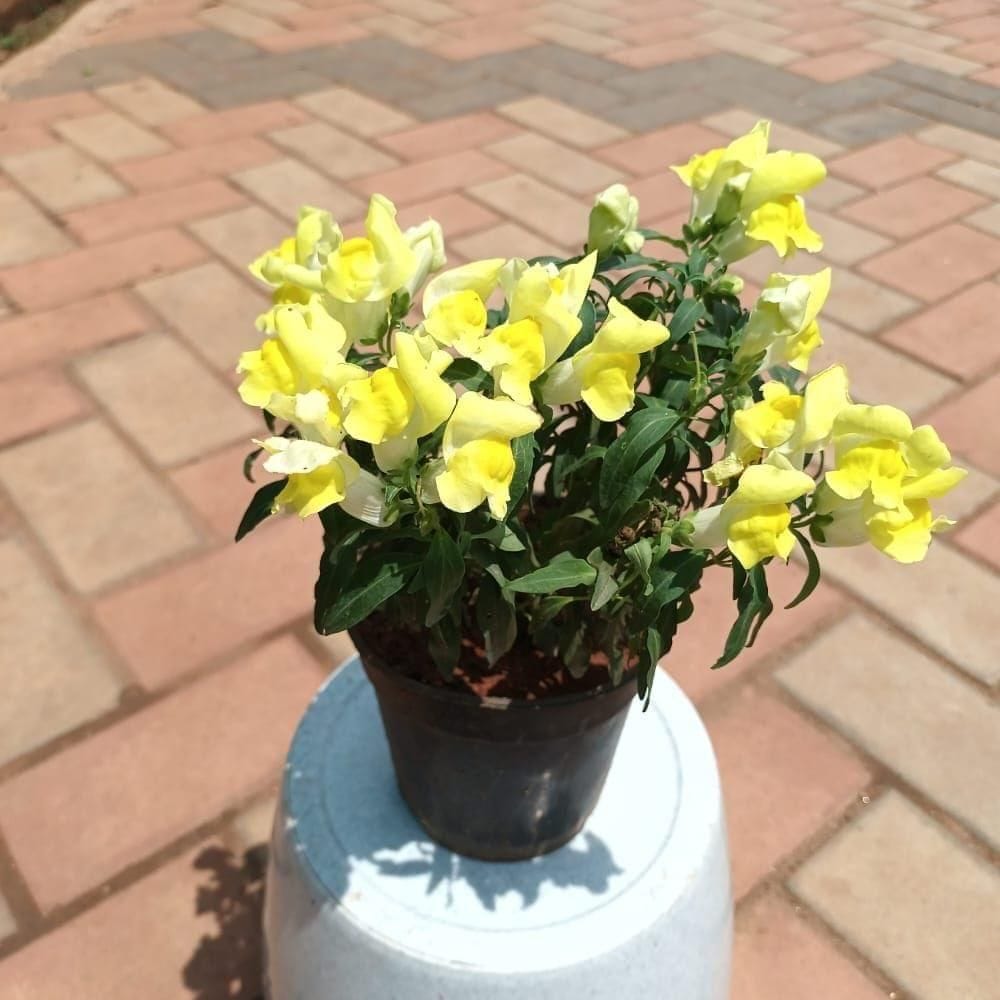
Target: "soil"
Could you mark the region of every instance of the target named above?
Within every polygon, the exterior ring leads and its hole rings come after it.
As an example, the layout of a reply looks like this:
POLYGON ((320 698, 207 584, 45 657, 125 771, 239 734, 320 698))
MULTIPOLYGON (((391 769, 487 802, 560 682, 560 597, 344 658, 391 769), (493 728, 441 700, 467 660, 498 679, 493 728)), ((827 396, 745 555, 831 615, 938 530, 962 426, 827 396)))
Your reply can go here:
POLYGON ((574 678, 559 660, 535 649, 519 638, 513 649, 491 667, 486 658, 485 650, 475 637, 466 637, 462 640, 458 667, 450 681, 444 678, 428 652, 428 640, 425 630, 416 628, 407 629, 395 624, 389 625, 381 614, 375 614, 350 631, 352 636, 381 660, 411 679, 436 687, 468 692, 480 697, 497 697, 521 700, 535 700, 588 691, 609 683, 607 660, 602 654, 593 654, 588 672, 574 678))

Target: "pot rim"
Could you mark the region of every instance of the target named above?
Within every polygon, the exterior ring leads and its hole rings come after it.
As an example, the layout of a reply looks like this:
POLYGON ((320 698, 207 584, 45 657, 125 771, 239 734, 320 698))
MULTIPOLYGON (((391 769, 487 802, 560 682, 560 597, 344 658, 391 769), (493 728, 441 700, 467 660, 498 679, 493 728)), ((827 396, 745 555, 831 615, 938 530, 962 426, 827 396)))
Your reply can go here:
POLYGON ((393 682, 414 693, 419 692, 436 700, 450 703, 463 702, 469 705, 478 704, 481 708, 508 711, 543 711, 547 706, 554 709, 571 705, 619 692, 627 686, 634 684, 634 678, 630 672, 624 675, 620 684, 607 683, 584 691, 533 699, 525 699, 491 696, 477 696, 471 692, 430 685, 406 676, 387 665, 382 658, 372 651, 369 645, 351 630, 350 636, 364 665, 374 668, 382 675, 391 676, 393 682))

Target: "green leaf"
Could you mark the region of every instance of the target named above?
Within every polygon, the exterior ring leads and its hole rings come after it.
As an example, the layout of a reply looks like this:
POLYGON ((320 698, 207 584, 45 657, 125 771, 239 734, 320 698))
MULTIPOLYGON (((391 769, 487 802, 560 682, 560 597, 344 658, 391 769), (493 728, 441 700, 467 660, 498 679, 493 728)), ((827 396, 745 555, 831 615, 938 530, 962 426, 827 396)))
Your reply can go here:
POLYGON ((671 425, 671 419, 658 409, 641 410, 632 415, 624 432, 614 441, 605 454, 598 485, 598 500, 601 508, 607 508, 616 500, 624 482, 632 476, 641 465, 648 454, 665 436, 671 425))
POLYGON ((681 301, 669 323, 672 342, 678 342, 689 334, 700 320, 706 315, 706 309, 700 299, 690 298, 681 301))
POLYGON ((796 596, 789 604, 785 605, 785 609, 791 609, 799 605, 811 595, 820 581, 821 573, 820 563, 812 546, 806 537, 798 530, 792 528, 792 532, 799 541, 807 560, 807 576, 800 590, 796 596))
POLYGON ((534 629, 541 629, 554 619, 562 610, 575 602, 576 598, 564 596, 550 596, 542 599, 532 614, 532 625, 534 629))
POLYGON ((486 541, 495 548, 505 552, 523 552, 526 547, 515 531, 507 523, 497 523, 485 532, 472 535, 472 539, 480 539, 486 541))
POLYGON ((237 529, 235 536, 235 542, 239 541, 269 516, 271 515, 274 500, 284 487, 287 481, 285 479, 268 483, 258 489, 249 503, 237 529))
POLYGON ((624 551, 624 555, 638 571, 644 581, 650 582, 650 569, 652 562, 652 544, 649 538, 641 538, 640 540, 629 546, 624 551))
POLYGON ((547 565, 524 576, 508 581, 505 588, 509 591, 532 594, 547 594, 581 585, 590 585, 596 580, 597 570, 583 559, 576 558, 567 553, 561 553, 547 565))
POLYGON ((618 591, 619 587, 617 582, 614 578, 611 565, 604 560, 597 566, 597 575, 591 600, 591 609, 597 611, 608 603, 618 591))
POLYGON ((460 632, 459 627, 454 618, 449 615, 443 618, 430 629, 428 635, 428 650, 440 673, 446 681, 451 679, 458 664, 460 651, 460 632))
POLYGON ((507 652, 512 648, 517 636, 517 624, 515 610, 512 600, 506 595, 492 578, 488 576, 481 580, 476 603, 476 613, 477 623, 484 637, 488 662, 492 666, 507 652))
POLYGON ((532 476, 536 443, 534 436, 530 434, 514 439, 511 444, 515 462, 515 467, 510 487, 510 497, 507 513, 508 518, 515 514, 521 502, 532 476))
POLYGON ((661 636, 657 628, 649 628, 646 633, 637 668, 637 684, 639 697, 644 699, 643 711, 648 708, 651 696, 652 686, 659 661, 663 653, 663 645, 661 636))
POLYGON ((648 488, 665 454, 666 446, 661 444, 638 469, 633 472, 625 482, 620 485, 618 492, 606 515, 606 525, 615 528, 648 488))
POLYGON ((734 583, 739 580, 743 580, 737 601, 738 613, 737 618, 728 635, 722 654, 711 668, 716 669, 732 661, 746 647, 752 643, 760 626, 769 614, 773 607, 767 593, 766 575, 762 564, 758 564, 747 572, 734 560, 734 583))
POLYGON ((394 557, 390 554, 380 554, 376 557, 361 563, 349 583, 327 607, 322 608, 317 604, 317 630, 322 634, 329 634, 346 630, 364 619, 386 601, 404 588, 419 566, 418 557, 410 555, 394 557))
POLYGON ((451 384, 459 383, 469 390, 477 391, 482 389, 492 382, 491 376, 474 361, 467 358, 459 358, 452 362, 441 377, 451 384))
POLYGON ((464 580, 465 572, 465 562, 461 551, 454 539, 442 529, 433 535, 422 566, 422 573, 428 598, 428 608, 425 620, 425 626, 432 626, 440 620, 447 610, 450 602, 464 580))

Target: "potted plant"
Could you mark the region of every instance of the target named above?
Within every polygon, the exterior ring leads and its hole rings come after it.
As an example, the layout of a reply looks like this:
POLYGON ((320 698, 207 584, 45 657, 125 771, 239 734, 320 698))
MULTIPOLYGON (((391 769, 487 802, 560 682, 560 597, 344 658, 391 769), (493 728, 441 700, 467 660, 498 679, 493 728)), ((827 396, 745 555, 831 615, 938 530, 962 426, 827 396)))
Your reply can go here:
POLYGON ((841 365, 806 377, 810 355, 822 343, 817 317, 829 290, 830 269, 803 277, 774 273, 749 311, 738 300, 743 283, 727 270, 732 262, 768 244, 782 257, 823 247, 805 217, 801 195, 825 176, 823 164, 810 154, 768 151, 768 122, 674 170, 693 191, 692 216, 677 239, 637 227, 638 202, 619 184, 596 197, 584 251, 570 259, 483 259, 446 270, 441 229, 433 220, 402 232, 387 198, 373 195, 362 235, 346 239, 326 211, 303 208, 295 234, 250 266, 274 291, 274 304, 259 320, 263 343, 240 358, 241 397, 263 411, 271 435, 257 442, 265 470, 281 477, 259 488, 239 527, 237 539, 280 509, 321 518, 324 534, 315 598, 315 625, 322 634, 349 630, 376 691, 403 798, 432 837, 460 853, 491 859, 529 857, 561 846, 580 828, 598 798, 632 697, 646 698, 678 628, 692 616, 702 575, 730 571, 736 617, 715 666, 722 667, 748 646, 771 611, 766 566, 797 551, 809 567, 797 604, 815 588, 821 571, 813 546, 866 543, 903 563, 921 560, 934 533, 952 522, 932 515, 929 503, 963 478, 937 434, 891 406, 853 404, 841 365), (664 257, 642 253, 650 244, 664 247, 664 257))

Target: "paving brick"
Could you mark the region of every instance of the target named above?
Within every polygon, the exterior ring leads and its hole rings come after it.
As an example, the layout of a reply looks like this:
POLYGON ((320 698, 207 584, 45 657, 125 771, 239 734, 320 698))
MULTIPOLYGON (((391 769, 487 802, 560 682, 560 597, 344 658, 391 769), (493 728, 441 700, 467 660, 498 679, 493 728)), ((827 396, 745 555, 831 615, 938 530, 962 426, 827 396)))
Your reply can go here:
POLYGON ((248 104, 296 97, 302 94, 314 91, 327 83, 329 79, 319 72, 288 66, 272 66, 269 60, 282 58, 278 55, 261 57, 258 65, 240 64, 222 80, 201 86, 195 93, 204 104, 221 112, 239 109, 248 104))
POLYGON ((537 38, 548 40, 584 53, 605 54, 621 47, 623 43, 619 40, 597 30, 588 30, 570 23, 546 21, 532 25, 527 32, 537 38))
MULTIPOLYGON (((493 108, 497 105, 525 96, 526 86, 488 77, 475 77, 471 79, 464 71, 456 80, 443 79, 435 81, 438 88, 430 93, 416 93, 410 88, 397 98, 398 103, 408 110, 427 120, 443 119, 493 108)), ((578 87, 587 88, 588 84, 580 82, 578 87)))
POLYGON ((59 135, 99 160, 108 163, 112 163, 133 158, 162 154, 169 150, 169 145, 154 133, 136 124, 126 117, 116 112, 108 112, 100 114, 68 119, 55 123, 54 128, 59 135))
POLYGON ((543 134, 581 148, 590 149, 624 139, 628 135, 626 131, 599 118, 595 118, 561 102, 547 97, 535 96, 501 105, 497 110, 501 114, 519 123, 543 134))
POLYGON ((42 97, 32 100, 7 101, 0 103, 0 127, 11 128, 38 125, 45 125, 69 117, 84 115, 103 110, 101 103, 92 95, 85 92, 78 91, 73 93, 42 97))
POLYGON ((37 368, 0 380, 0 446, 37 433, 66 422, 87 412, 90 405, 57 369, 37 368))
POLYGON ((140 191, 164 190, 209 177, 227 175, 238 170, 268 162, 282 155, 277 148, 258 138, 245 137, 218 144, 212 144, 186 149, 147 159, 137 159, 116 165, 116 173, 131 186, 140 191))
POLYGON ((737 901, 807 838, 838 817, 870 780, 865 768, 817 728, 773 698, 746 686, 723 704, 706 710, 705 719, 719 761, 732 854, 733 892, 737 901))
MULTIPOLYGON (((98 621, 144 685, 150 688, 162 687, 237 646, 259 638, 311 613, 315 576, 321 549, 317 519, 301 523, 295 517, 261 527, 240 543, 192 559, 149 580, 128 587, 100 600, 95 611, 98 621), (273 585, 274 580, 282 580, 280 588, 273 585)), ((229 472, 233 482, 243 474, 238 465, 229 472)))
POLYGON ((146 229, 164 227, 213 214, 245 204, 245 197, 220 180, 209 179, 161 191, 152 192, 77 210, 66 215, 64 220, 69 230, 83 242, 95 243, 123 237, 146 229))
MULTIPOLYGON (((979 564, 944 544, 933 544, 924 562, 916 565, 900 565, 868 545, 853 548, 825 549, 820 553, 824 574, 865 600, 884 616, 970 675, 988 684, 1000 681, 1000 639, 992 625, 1000 592, 1000 580, 979 564)), ((937 501, 934 509, 954 516, 958 514, 957 497, 937 501)))
POLYGON ((932 177, 919 177, 855 202, 843 209, 841 214, 899 239, 908 237, 948 222, 983 205, 986 200, 978 195, 932 177))
POLYGON ((558 254, 568 251, 568 248, 557 245, 553 237, 532 232, 515 223, 505 222, 473 234, 452 240, 451 245, 467 260, 486 259, 499 256, 530 258, 534 256, 558 254))
POLYGON ((289 233, 289 224, 262 208, 252 206, 247 208, 202 220, 189 224, 189 229, 220 256, 241 273, 255 256, 279 244, 289 233))
POLYGON ((950 22, 947 26, 948 34, 971 40, 980 39, 984 37, 995 38, 1000 35, 1000 16, 993 14, 986 16, 973 17, 959 21, 950 22))
POLYGON ((842 954, 827 936, 816 930, 791 906, 771 894, 759 898, 737 915, 734 942, 732 1000, 803 1000, 820 981, 830 996, 850 1000, 884 1000, 885 992, 869 980, 842 954))
POLYGON ((972 73, 981 68, 980 64, 942 52, 934 51, 896 39, 883 39, 868 45, 869 50, 899 60, 947 73, 962 76, 972 73))
POLYGON ((936 301, 1000 270, 1000 241, 988 235, 959 224, 951 224, 865 261, 860 268, 865 274, 928 302, 936 301))
POLYGON ((540 43, 536 36, 514 30, 499 30, 467 37, 451 38, 435 46, 433 51, 452 60, 470 60, 487 54, 528 49, 540 43))
POLYGON ((103 100, 146 125, 156 126, 200 113, 204 110, 197 102, 173 89, 153 77, 142 77, 137 79, 100 88, 97 92, 103 100))
POLYGON ((127 190, 113 177, 74 148, 59 144, 0 158, 0 166, 48 208, 58 212, 124 196, 127 190))
POLYGON ((236 184, 293 223, 297 218, 300 205, 305 204, 319 206, 330 211, 338 219, 358 218, 364 214, 365 204, 361 199, 317 171, 293 159, 285 158, 237 172, 231 176, 236 184))
POLYGON ((393 157, 333 126, 323 122, 316 122, 311 124, 299 126, 270 133, 270 137, 277 145, 334 178, 344 180, 370 173, 390 169, 399 165, 399 161, 393 157))
MULTIPOLYGON (((904 62, 898 62, 885 69, 882 75, 904 83, 909 87, 954 99, 969 105, 988 107, 995 103, 998 97, 995 88, 987 86, 944 72, 904 62)), ((949 104, 941 103, 942 113, 938 117, 947 120, 949 104)))
POLYGON ((995 846, 1000 846, 1000 800, 991 794, 1000 762, 1000 710, 992 701, 882 626, 856 615, 838 624, 797 655, 777 676, 782 685, 824 720, 995 846))
POLYGON ((978 229, 996 236, 1000 236, 1000 206, 992 204, 986 208, 967 216, 964 221, 978 229))
POLYGON ((938 176, 971 189, 996 200, 1000 198, 1000 168, 970 159, 962 159, 937 171, 938 176))
POLYGON ((951 539, 968 552, 988 562, 1000 572, 1000 504, 995 504, 982 514, 964 525, 951 539))
POLYGON ((673 173, 656 172, 652 176, 629 182, 628 189, 639 201, 639 217, 641 226, 647 226, 651 220, 680 213, 684 214, 686 222, 690 211, 691 193, 673 173))
POLYGON ((260 431, 258 415, 240 402, 231 388, 220 381, 173 338, 164 334, 148 334, 123 343, 109 346, 92 355, 79 359, 74 366, 80 378, 139 449, 160 465, 171 465, 191 459, 207 451, 260 431))
POLYGON ((494 181, 477 185, 469 189, 470 194, 499 212, 522 221, 528 226, 566 246, 580 246, 585 241, 586 220, 589 206, 531 177, 516 174, 494 181))
POLYGON ((995 335, 996 318, 1000 311, 1000 285, 988 281, 976 285, 902 322, 883 335, 884 342, 968 381, 989 369, 1000 359, 1000 343, 995 335))
POLYGON ((890 791, 815 855, 793 878, 792 888, 829 923, 911 994, 968 1000, 989 1000, 995 993, 995 945, 1000 936, 1000 909, 995 905, 1000 892, 1000 876, 901 795, 890 791))
POLYGON ((309 118, 301 109, 286 101, 270 101, 225 111, 207 112, 165 124, 160 130, 175 143, 184 146, 198 146, 219 143, 234 139, 238 139, 304 123, 309 118))
POLYGON ((919 141, 907 135, 901 135, 831 160, 827 163, 831 173, 878 191, 937 169, 954 159, 954 154, 919 141))
POLYGON ((888 138, 906 132, 911 132, 926 124, 926 119, 909 112, 890 107, 876 107, 834 115, 819 119, 815 127, 823 134, 847 146, 855 146, 888 138))
POLYGON ((0 943, 17 931, 17 923, 5 899, 0 894, 0 943))
POLYGON ((312 27, 273 33, 255 38, 255 43, 262 49, 268 52, 281 53, 297 52, 303 50, 316 48, 320 46, 346 43, 357 39, 367 37, 369 31, 361 25, 337 24, 328 24, 321 27, 312 27))
POLYGON ((855 78, 879 69, 889 64, 891 60, 889 56, 862 49, 854 49, 841 52, 833 52, 792 62, 785 67, 789 70, 820 82, 829 83, 855 78))
POLYGON ((50 132, 38 126, 24 126, 18 128, 0 129, 0 157, 16 154, 51 145, 56 141, 50 132))
POLYGON ((355 186, 366 193, 382 192, 400 204, 404 204, 475 185, 506 175, 509 171, 505 166, 475 150, 466 150, 450 156, 429 160, 373 175, 355 182, 355 186))
POLYGON ((840 362, 846 366, 850 376, 852 398, 856 401, 874 404, 890 402, 914 416, 924 413, 952 393, 956 387, 955 381, 908 358, 870 338, 820 319, 824 344, 813 356, 810 371, 817 372, 834 363, 840 362))
POLYGON ((829 298, 825 306, 825 314, 857 330, 867 333, 874 333, 913 311, 918 303, 908 296, 900 294, 872 281, 860 277, 846 270, 839 270, 836 275, 829 298))
POLYGON ((862 45, 870 40, 871 36, 867 30, 851 25, 840 25, 820 28, 795 34, 790 40, 794 48, 810 54, 821 54, 836 50, 851 49, 862 45))
POLYGON ((501 140, 486 147, 485 152, 517 169, 533 174, 573 194, 593 195, 609 185, 620 180, 620 171, 566 146, 538 134, 529 132, 501 140))
MULTIPOLYGON (((627 66, 639 69, 644 69, 696 58, 710 54, 715 51, 713 46, 698 39, 678 37, 644 44, 632 44, 608 53, 608 58, 627 66)), ((646 29, 643 24, 639 29, 646 29)))
POLYGON ((61 1000, 68 996, 106 1000, 173 1000, 181 995, 193 996, 184 983, 192 982, 191 990, 225 997, 242 982, 260 981, 260 956, 247 934, 236 955, 215 943, 226 941, 223 920, 254 926, 259 918, 259 900, 252 906, 237 893, 240 881, 231 874, 237 866, 222 844, 209 840, 37 940, 0 963, 0 992, 14 999, 61 1000), (199 900, 216 897, 226 900, 226 916, 198 906, 199 900), (205 865, 210 860, 225 881, 222 893, 205 865), (188 970, 201 954, 211 960, 195 963, 193 973, 188 970), (229 858, 229 864, 215 860, 229 858))
POLYGON ((809 204, 821 209, 832 210, 852 201, 865 193, 864 189, 857 186, 828 175, 822 183, 809 192, 809 204))
POLYGON ((214 452, 173 470, 170 474, 172 481, 216 536, 229 542, 233 540, 236 529, 249 502, 257 490, 270 477, 260 471, 259 460, 254 471, 256 482, 247 481, 242 474, 244 460, 254 448, 253 444, 249 440, 214 452))
POLYGON ((0 336, 5 348, 0 354, 0 373, 7 373, 56 359, 60 360, 96 345, 134 335, 146 328, 147 319, 129 300, 119 293, 113 293, 75 303, 48 312, 12 316, 0 323, 0 336))
POLYGON ((177 230, 160 230, 121 240, 77 250, 41 261, 4 270, 0 274, 0 281, 10 297, 25 309, 46 309, 109 291, 165 271, 171 271, 192 265, 205 257, 205 250, 177 230))
POLYGON ((34 529, 72 586, 85 592, 94 590, 187 549, 195 543, 196 535, 177 502, 103 424, 93 419, 11 447, 0 453, 0 479, 16 505, 30 518, 34 529))
MULTIPOLYGON (((772 120, 770 132, 770 146, 774 149, 789 149, 802 152, 808 152, 823 158, 828 158, 843 152, 843 147, 837 143, 787 124, 772 120)), ((747 133, 758 122, 759 116, 748 110, 735 108, 704 118, 704 125, 731 138, 747 133)), ((810 192, 810 200, 815 196, 810 192)))
MULTIPOLYGON (((252 288, 249 282, 240 280, 221 264, 213 261, 192 269, 178 272, 140 284, 136 289, 139 294, 188 345, 221 372, 232 374, 239 354, 258 345, 261 337, 255 328, 256 317, 268 307, 270 301, 263 291, 252 288)), ((247 255, 251 257, 254 251, 248 248, 247 255)))
POLYGON ((939 124, 924 129, 918 134, 918 138, 929 144, 958 153, 971 158, 1000 166, 1000 141, 965 129, 939 124))
POLYGON ((943 119, 956 126, 970 129, 996 137, 1000 137, 1000 113, 986 108, 974 107, 961 101, 920 91, 912 91, 897 98, 896 102, 901 106, 932 119, 943 119))
MULTIPOLYGON (((121 685, 98 644, 25 549, 14 539, 0 541, 0 645, 4 649, 5 680, 9 687, 0 709, 0 764, 4 764, 116 706, 121 685)), ((0 940, 5 936, 0 918, 0 940)))
POLYGON ((995 475, 1000 474, 1000 438, 988 430, 995 421, 997 393, 1000 388, 1000 375, 995 375, 966 390, 932 414, 931 420, 952 449, 958 453, 966 456, 984 470, 995 475))
POLYGON ((335 87, 297 98, 296 104, 319 117, 340 125, 361 136, 372 137, 409 128, 417 124, 413 117, 378 101, 345 87, 335 87))
MULTIPOLYGON (((822 235, 824 243, 822 253, 825 258, 838 265, 851 265, 891 246, 891 242, 871 230, 838 217, 809 208, 809 224, 822 235)), ((851 216, 867 226, 874 220, 869 220, 861 212, 851 216)), ((841 214, 847 214, 846 210, 841 214)))
POLYGON ((236 835, 243 847, 248 850, 260 845, 266 845, 270 843, 272 829, 277 802, 276 795, 271 794, 259 801, 236 817, 233 822, 233 828, 236 835))
POLYGON ((203 11, 200 15, 200 20, 204 23, 238 37, 252 39, 275 33, 280 27, 276 22, 228 4, 221 4, 203 11))
POLYGON ((805 578, 804 570, 795 562, 769 566, 768 577, 769 589, 778 611, 766 622, 753 646, 743 652, 735 662, 717 670, 711 670, 712 665, 721 653, 725 638, 736 617, 736 608, 732 598, 731 573, 714 568, 705 574, 702 587, 693 597, 695 612, 689 622, 680 626, 672 649, 660 664, 682 687, 687 695, 699 705, 722 688, 751 671, 777 662, 791 648, 844 611, 846 605, 841 596, 832 586, 821 586, 803 605, 791 610, 783 609, 799 592, 805 578))
POLYGON ((675 125, 595 150, 595 155, 631 173, 647 175, 657 171, 666 171, 671 164, 686 163, 693 154, 727 144, 728 140, 724 134, 696 124, 675 125))
POLYGON ((43 257, 64 252, 74 246, 72 241, 24 196, 14 189, 0 188, 0 214, 5 222, 0 235, 0 267, 23 263, 43 257))
POLYGON ((380 144, 408 160, 421 160, 469 149, 481 148, 488 143, 507 138, 518 131, 511 123, 491 112, 480 112, 438 122, 433 122, 381 136, 379 140, 380 144))
POLYGON ((168 844, 275 779, 298 717, 315 691, 320 675, 310 655, 291 637, 281 637, 222 670, 188 686, 7 782, 0 790, 0 827, 39 906, 46 910, 67 901, 168 844))
POLYGON ((455 238, 495 224, 499 221, 499 217, 481 205, 460 194, 448 194, 425 201, 404 206, 400 209, 398 217, 401 226, 416 225, 428 218, 436 219, 441 225, 445 234, 447 249, 455 238))

